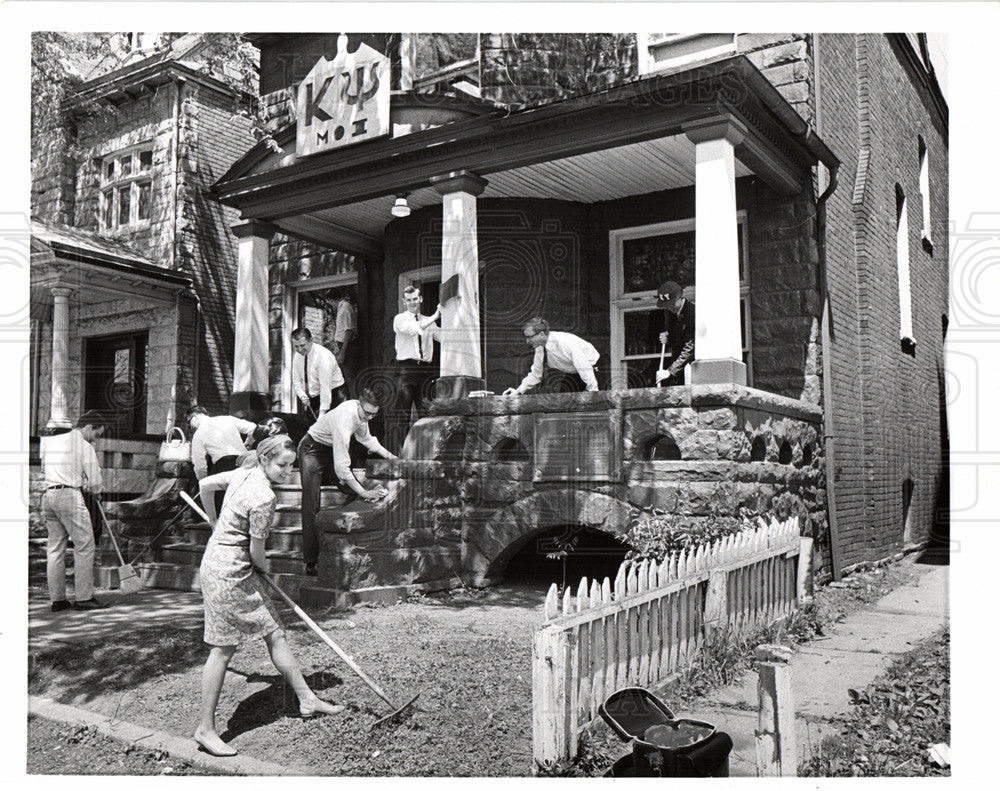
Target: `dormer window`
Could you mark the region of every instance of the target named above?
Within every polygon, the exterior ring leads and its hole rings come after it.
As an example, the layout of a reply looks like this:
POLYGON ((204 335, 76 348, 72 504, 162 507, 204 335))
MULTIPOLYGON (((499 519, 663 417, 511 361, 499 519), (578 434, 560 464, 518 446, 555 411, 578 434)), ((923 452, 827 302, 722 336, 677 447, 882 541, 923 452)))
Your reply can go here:
POLYGON ((101 161, 101 231, 113 231, 121 229, 142 227, 149 224, 152 192, 152 145, 136 147, 107 157, 101 161))

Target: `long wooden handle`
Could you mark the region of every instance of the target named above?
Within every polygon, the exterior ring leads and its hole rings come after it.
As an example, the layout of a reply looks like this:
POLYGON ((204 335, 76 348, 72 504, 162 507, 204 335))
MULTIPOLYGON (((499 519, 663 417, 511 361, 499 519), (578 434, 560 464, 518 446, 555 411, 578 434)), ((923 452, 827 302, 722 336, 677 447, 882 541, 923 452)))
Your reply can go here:
MULTIPOLYGON (((267 573, 258 568, 257 571, 269 586, 292 608, 296 615, 320 637, 373 691, 389 705, 395 709, 395 705, 375 682, 359 667, 352 660, 281 588, 271 579, 267 573)), ((211 523, 207 515, 186 492, 180 491, 180 496, 191 508, 207 522, 211 523)))
POLYGON ((293 610, 298 617, 308 626, 382 699, 393 708, 397 708, 384 692, 329 636, 326 632, 319 627, 270 577, 266 572, 258 568, 256 570, 269 585, 293 610))
POLYGON ((112 540, 116 553, 119 558, 121 566, 125 566, 126 564, 118 545, 116 539, 105 514, 100 501, 97 497, 93 497, 94 501, 106 528, 112 540))
POLYGON ((665 355, 666 345, 666 339, 665 337, 662 343, 660 359, 659 364, 659 370, 664 370, 663 368, 665 355))

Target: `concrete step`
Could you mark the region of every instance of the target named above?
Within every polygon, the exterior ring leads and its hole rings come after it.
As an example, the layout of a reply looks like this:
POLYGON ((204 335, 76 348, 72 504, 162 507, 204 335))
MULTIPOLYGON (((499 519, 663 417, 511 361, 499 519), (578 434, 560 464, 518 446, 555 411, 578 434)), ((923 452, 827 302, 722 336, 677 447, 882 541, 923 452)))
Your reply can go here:
MULTIPOLYGON (((267 548, 275 550, 300 552, 302 547, 301 540, 301 527, 297 523, 288 527, 271 528, 267 541, 267 548)), ((195 544, 205 547, 211 535, 211 528, 206 524, 188 527, 184 532, 184 543, 195 544)))
MULTIPOLYGON (((302 574, 272 573, 271 577, 292 599, 304 606, 345 608, 354 602, 350 593, 321 587, 316 584, 316 579, 302 574)), ((163 589, 189 591, 200 591, 199 568, 163 562, 151 562, 138 565, 136 568, 147 587, 163 589)), ((279 597, 272 597, 276 602, 279 597)))
MULTIPOLYGON (((196 567, 200 566, 205 550, 204 545, 189 543, 174 543, 162 546, 158 552, 157 562, 196 567)), ((305 568, 300 553, 286 550, 268 549, 265 554, 267 571, 282 574, 304 574, 305 568)))

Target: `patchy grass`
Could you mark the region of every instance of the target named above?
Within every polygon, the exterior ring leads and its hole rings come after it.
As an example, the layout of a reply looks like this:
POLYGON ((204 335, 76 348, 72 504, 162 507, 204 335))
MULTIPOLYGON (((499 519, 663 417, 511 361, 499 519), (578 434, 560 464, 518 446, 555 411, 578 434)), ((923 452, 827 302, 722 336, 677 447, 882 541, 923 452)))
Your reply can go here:
POLYGON ((45 775, 203 775, 207 773, 185 762, 169 758, 163 751, 146 749, 137 744, 126 745, 99 734, 94 726, 72 725, 57 723, 29 715, 28 722, 28 737, 31 748, 27 753, 26 770, 28 774, 45 775))
POLYGON ((895 661, 885 676, 861 690, 848 690, 856 706, 851 712, 838 718, 840 733, 823 739, 817 754, 799 767, 799 776, 847 777, 852 776, 951 776, 950 768, 942 768, 929 759, 927 748, 938 743, 950 744, 950 699, 949 632, 945 630, 895 661))
POLYGON ((685 703, 704 695, 715 688, 733 683, 746 673, 758 669, 754 651, 758 645, 769 643, 795 646, 824 635, 829 627, 862 608, 875 602, 896 588, 913 581, 917 574, 910 563, 897 563, 856 573, 838 583, 833 583, 816 590, 813 601, 792 614, 789 618, 741 637, 729 634, 715 641, 708 641, 690 666, 682 670, 676 683, 670 693, 685 703))

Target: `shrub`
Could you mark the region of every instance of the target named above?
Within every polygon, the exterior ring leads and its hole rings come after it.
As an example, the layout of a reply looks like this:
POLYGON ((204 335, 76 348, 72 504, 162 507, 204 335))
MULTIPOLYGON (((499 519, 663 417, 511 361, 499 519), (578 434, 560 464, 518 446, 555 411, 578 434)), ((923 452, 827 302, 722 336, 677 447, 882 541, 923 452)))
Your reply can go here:
POLYGON ((715 513, 701 520, 654 509, 650 512, 637 515, 631 521, 621 540, 630 547, 626 554, 625 561, 662 560, 673 552, 712 543, 720 538, 756 527, 753 523, 759 514, 742 507, 738 516, 715 513))

